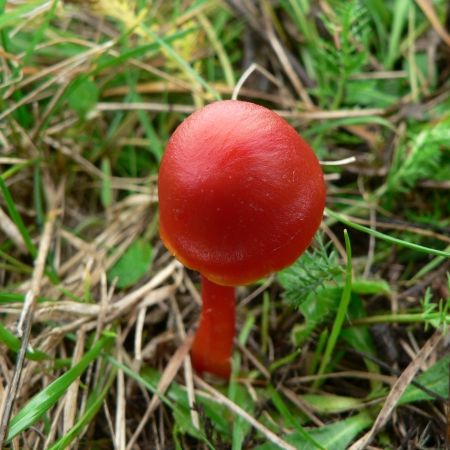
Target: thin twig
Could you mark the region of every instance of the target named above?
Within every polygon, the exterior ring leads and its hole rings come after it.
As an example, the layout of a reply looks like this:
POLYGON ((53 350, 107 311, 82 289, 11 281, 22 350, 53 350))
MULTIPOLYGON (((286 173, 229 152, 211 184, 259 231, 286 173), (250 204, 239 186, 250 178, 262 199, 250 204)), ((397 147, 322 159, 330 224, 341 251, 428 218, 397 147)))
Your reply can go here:
POLYGON ((185 340, 177 350, 170 360, 163 372, 157 387, 157 394, 154 395, 145 412, 133 435, 128 442, 126 450, 131 450, 136 441, 143 429, 155 410, 160 405, 161 401, 160 399, 170 385, 181 366, 192 345, 194 334, 189 332, 185 340))
POLYGON ((238 81, 235 86, 232 93, 231 100, 237 100, 239 94, 244 84, 253 72, 258 71, 266 77, 270 81, 281 88, 279 80, 268 71, 268 70, 256 63, 252 63, 243 73, 238 81))
POLYGON ((430 355, 442 337, 441 331, 437 330, 425 344, 419 352, 416 357, 408 366, 394 384, 388 396, 371 429, 361 438, 351 446, 349 450, 362 450, 367 447, 378 432, 384 427, 391 415, 395 407, 397 402, 411 382, 418 371, 421 365, 430 355))
MULTIPOLYGON (((193 369, 190 357, 186 356, 183 363, 184 369, 184 374, 186 386, 187 391, 188 401, 192 423, 196 429, 200 429, 200 424, 198 412, 195 403, 195 398, 193 378, 193 369)), ((183 323, 182 317, 177 303, 174 296, 171 296, 171 302, 172 308, 175 312, 177 329, 181 339, 183 342, 186 338, 186 332, 183 323)))
POLYGON ((215 400, 224 405, 234 413, 240 416, 266 437, 270 441, 277 445, 284 450, 297 450, 293 446, 276 435, 270 430, 259 422, 239 406, 208 384, 198 376, 194 375, 194 382, 202 389, 203 389, 213 396, 215 400))

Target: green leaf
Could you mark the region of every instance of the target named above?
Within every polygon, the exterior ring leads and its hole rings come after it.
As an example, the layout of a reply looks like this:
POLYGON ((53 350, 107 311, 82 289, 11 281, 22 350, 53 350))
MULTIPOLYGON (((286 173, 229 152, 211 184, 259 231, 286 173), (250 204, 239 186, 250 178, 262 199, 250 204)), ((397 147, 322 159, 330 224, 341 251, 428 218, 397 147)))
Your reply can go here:
MULTIPOLYGON (((372 420, 367 413, 362 413, 357 415, 336 423, 322 427, 317 429, 309 430, 309 435, 312 437, 326 449, 339 450, 345 450, 359 433, 371 425, 372 420)), ((315 450, 315 446, 301 435, 296 432, 282 438, 298 449, 307 450, 315 450)), ((279 450, 278 446, 268 443, 257 447, 254 450, 279 450)))
MULTIPOLYGON (((0 292, 0 304, 17 303, 23 303, 25 300, 25 295, 23 294, 14 293, 6 292, 0 292)), ((40 303, 48 301, 55 301, 48 298, 42 297, 38 297, 37 299, 37 303, 40 303)))
MULTIPOLYGON (((444 398, 448 398, 449 388, 449 375, 450 355, 447 355, 442 358, 427 370, 415 379, 416 382, 421 384, 428 390, 434 392, 435 394, 444 398)), ((398 405, 414 402, 433 399, 433 396, 416 386, 411 384, 407 388, 398 402, 398 405)))
MULTIPOLYGON (((251 430, 251 425, 240 416, 234 418, 233 422, 232 437, 232 450, 239 450, 243 448, 245 437, 251 430)), ((254 416, 255 412, 255 402, 249 394, 247 389, 236 383, 233 390, 233 396, 229 395, 230 399, 251 415, 254 416)))
POLYGON ((363 295, 372 295, 383 294, 387 295, 391 293, 390 285, 384 280, 375 280, 361 279, 357 279, 352 281, 352 292, 363 295))
POLYGON ((317 327, 328 320, 330 316, 334 315, 338 307, 342 291, 341 287, 326 287, 310 295, 307 298, 299 308, 305 319, 305 323, 303 324, 295 325, 292 330, 292 339, 295 346, 300 346, 312 333, 317 327))
POLYGON ((175 406, 172 412, 173 413, 173 417, 175 421, 178 433, 187 434, 193 437, 206 443, 208 442, 203 433, 199 430, 193 425, 191 417, 188 410, 175 406))
POLYGON ((117 287, 121 288, 126 288, 132 286, 142 278, 149 270, 152 260, 152 248, 149 242, 143 239, 136 239, 127 250, 111 269, 108 272, 108 279, 111 281, 118 277, 117 287))
POLYGON ((313 410, 321 414, 334 414, 353 410, 355 408, 360 407, 362 403, 360 399, 329 394, 304 394, 300 398, 310 405, 313 410))
POLYGON ((315 248, 306 252, 293 264, 289 267, 279 272, 277 276, 280 283, 285 290, 283 297, 289 303, 295 307, 300 307, 312 294, 316 294, 319 290, 337 279, 342 274, 342 270, 339 264, 336 251, 330 249, 331 242, 324 244, 321 236, 319 233, 316 238, 316 244, 315 248))
POLYGON ((419 180, 434 179, 441 167, 446 167, 443 160, 444 154, 443 149, 448 148, 448 144, 450 137, 449 124, 450 120, 444 120, 437 125, 427 126, 414 133, 409 133, 407 141, 399 147, 396 153, 388 175, 386 188, 389 193, 403 193, 408 192, 413 189, 419 180))
POLYGON ((399 53, 400 44, 402 32, 407 22, 408 14, 409 10, 412 6, 411 0, 395 0, 393 7, 393 19, 391 32, 388 45, 388 50, 385 65, 386 69, 391 69, 399 53))
POLYGON ((99 89, 96 83, 92 80, 86 78, 77 86, 70 93, 68 97, 68 101, 70 108, 76 111, 80 117, 84 118, 88 112, 94 108, 98 100, 99 96, 99 89))
POLYGON ((101 351, 109 342, 113 335, 105 333, 83 357, 80 362, 54 381, 43 390, 36 395, 17 413, 11 421, 7 438, 8 442, 24 430, 31 426, 49 409, 54 405, 67 390, 74 381, 79 378, 89 365, 93 361, 97 358, 101 351))
MULTIPOLYGON (((346 229, 344 229, 345 246, 347 259, 345 282, 342 292, 341 298, 333 325, 331 331, 318 372, 320 374, 325 373, 330 362, 344 322, 346 318, 347 313, 351 298, 352 280, 352 256, 350 240, 346 229)), ((314 382, 314 386, 317 387, 319 379, 314 382)))
POLYGON ((106 208, 110 206, 112 202, 112 197, 111 174, 111 167, 109 159, 103 157, 101 164, 101 170, 103 174, 101 185, 101 199, 102 205, 106 208))
POLYGON ((0 189, 2 193, 9 213, 11 218, 17 227, 31 256, 36 259, 37 253, 37 249, 34 244, 18 210, 9 190, 5 182, 4 173, 0 178, 0 189))
POLYGON ((292 414, 285 403, 283 399, 276 389, 272 385, 268 385, 268 392, 270 393, 271 399, 273 403, 279 412, 283 417, 287 425, 294 428, 298 431, 296 433, 307 443, 313 447, 314 449, 318 448, 322 450, 325 450, 323 446, 307 431, 303 428, 299 422, 292 414))
MULTIPOLYGON (((375 347, 372 336, 368 327, 349 327, 351 328, 346 328, 341 331, 341 338, 345 340, 352 347, 359 352, 368 355, 375 355, 375 347)), ((366 313, 363 302, 357 294, 353 293, 351 302, 349 308, 350 324, 352 319, 365 317, 366 313)), ((378 365, 369 358, 363 358, 369 372, 374 373, 379 373, 380 371, 378 365)), ((381 387, 381 382, 377 380, 369 380, 373 390, 376 390, 381 387)), ((354 283, 351 288, 354 289, 354 283)))

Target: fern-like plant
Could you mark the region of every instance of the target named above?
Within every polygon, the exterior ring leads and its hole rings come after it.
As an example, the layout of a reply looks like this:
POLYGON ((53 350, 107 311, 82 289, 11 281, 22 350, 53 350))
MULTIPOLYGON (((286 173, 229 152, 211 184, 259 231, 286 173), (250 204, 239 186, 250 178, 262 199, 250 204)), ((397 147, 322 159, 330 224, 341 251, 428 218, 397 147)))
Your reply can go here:
POLYGON ((305 252, 295 263, 278 274, 278 279, 280 283, 285 290, 283 295, 286 301, 293 306, 298 308, 306 299, 308 295, 316 293, 320 289, 334 281, 344 272, 339 262, 335 249, 331 249, 331 242, 325 244, 321 235, 319 234, 316 239, 316 244, 314 248, 305 252))
POLYGON ((450 152, 450 120, 446 120, 432 127, 428 127, 415 134, 410 135, 404 144, 399 147, 389 172, 386 187, 387 192, 392 194, 408 192, 416 185, 418 181, 428 179, 434 179, 437 174, 444 151, 450 152))
POLYGON ((331 36, 327 39, 322 38, 315 44, 314 51, 317 68, 317 78, 319 83, 317 94, 322 105, 332 109, 338 108, 345 98, 345 87, 349 78, 353 74, 361 72, 368 59, 368 40, 370 27, 366 8, 360 0, 353 0, 340 3, 335 10, 335 17, 322 16, 322 21, 331 36))

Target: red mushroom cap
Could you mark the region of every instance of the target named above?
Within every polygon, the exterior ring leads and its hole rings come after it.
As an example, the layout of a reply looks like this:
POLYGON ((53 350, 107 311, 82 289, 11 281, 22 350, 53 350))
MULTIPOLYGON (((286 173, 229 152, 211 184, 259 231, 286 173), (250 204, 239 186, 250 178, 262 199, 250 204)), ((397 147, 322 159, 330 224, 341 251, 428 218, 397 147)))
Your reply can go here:
POLYGON ((309 146, 287 122, 269 109, 247 102, 230 100, 213 103, 190 115, 175 131, 169 141, 162 161, 159 176, 160 234, 166 246, 184 265, 198 271, 216 283, 227 285, 247 284, 291 264, 308 246, 321 222, 325 201, 325 188, 322 171, 315 155, 309 146))

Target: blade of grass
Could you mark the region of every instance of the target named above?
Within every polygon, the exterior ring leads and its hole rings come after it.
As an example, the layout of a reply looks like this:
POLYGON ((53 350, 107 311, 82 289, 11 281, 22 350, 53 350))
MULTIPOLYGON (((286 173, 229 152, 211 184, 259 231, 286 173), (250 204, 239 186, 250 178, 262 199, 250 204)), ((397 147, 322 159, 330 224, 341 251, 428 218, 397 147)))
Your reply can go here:
POLYGON ((31 57, 36 47, 42 39, 48 27, 50 22, 53 18, 56 11, 56 8, 58 4, 58 0, 53 0, 52 4, 49 11, 44 14, 44 19, 42 23, 35 32, 32 33, 32 39, 30 43, 22 60, 23 66, 28 65, 31 57))
POLYGON ((31 158, 26 161, 26 162, 18 164, 16 164, 7 170, 6 170, 1 174, 1 178, 5 181, 12 176, 17 173, 22 169, 35 163, 35 159, 31 158))
POLYGON ((40 164, 40 160, 36 160, 34 167, 33 188, 33 192, 34 202, 36 214, 36 220, 39 227, 42 228, 45 220, 45 217, 43 203, 43 187, 40 164))
POLYGON ((268 368, 270 373, 273 373, 282 367, 287 365, 291 363, 297 359, 301 353, 301 348, 298 348, 293 352, 289 354, 284 357, 277 360, 272 363, 268 368))
POLYGON ((36 395, 17 413, 11 421, 8 432, 7 443, 20 433, 31 426, 48 410, 54 405, 67 390, 72 383, 76 380, 99 355, 102 350, 110 343, 114 336, 112 333, 105 333, 83 357, 80 362, 54 381, 43 390, 36 395))
POLYGON ((308 370, 308 374, 312 374, 316 373, 316 371, 319 365, 320 360, 322 359, 322 355, 325 347, 328 340, 329 333, 329 329, 325 328, 320 334, 316 347, 310 362, 308 370))
MULTIPOLYGON (((443 262, 445 261, 445 257, 441 256, 439 256, 434 258, 428 263, 424 266, 412 277, 411 281, 414 281, 419 279, 437 267, 443 262)), ((450 252, 450 246, 447 246, 445 250, 445 251, 450 252)))
POLYGON ((93 419, 102 405, 116 376, 117 369, 114 368, 110 373, 108 378, 105 384, 101 390, 94 389, 88 400, 88 406, 83 415, 67 433, 51 446, 48 450, 63 450, 70 447, 71 442, 79 437, 81 432, 93 419))
MULTIPOLYGON (((240 353, 236 352, 233 357, 232 372, 228 393, 229 399, 251 414, 249 409, 253 409, 253 404, 249 406, 249 401, 239 388, 236 378, 240 370, 241 357, 240 353)), ((236 417, 233 423, 232 438, 232 450, 240 450, 242 447, 246 433, 249 431, 249 424, 241 417, 236 417)), ((241 345, 245 345, 255 321, 255 317, 251 314, 247 319, 244 326, 241 331, 238 339, 241 345)))
POLYGON ((24 241, 26 247, 31 256, 35 259, 37 255, 37 250, 31 239, 30 235, 15 205, 14 201, 8 188, 2 176, 0 176, 0 189, 3 195, 8 210, 11 218, 17 227, 24 241))
POLYGON ((16 7, 9 11, 0 15, 0 30, 8 26, 13 25, 24 18, 27 14, 40 7, 47 3, 47 0, 40 0, 33 2, 28 2, 16 7))
MULTIPOLYGON (((346 316, 351 297, 352 277, 352 258, 350 241, 347 230, 344 230, 345 247, 346 251, 347 260, 345 280, 345 283, 341 299, 333 326, 325 350, 319 369, 318 374, 321 375, 326 371, 337 342, 343 324, 346 316)), ((318 378, 312 387, 317 388, 322 379, 318 378)))
POLYGON ((431 248, 413 243, 387 235, 383 233, 353 222, 345 217, 339 214, 334 212, 328 208, 326 208, 326 214, 338 221, 350 227, 388 242, 412 249, 421 252, 438 256, 442 256, 446 258, 450 258, 450 252, 431 248))
MULTIPOLYGON (((124 364, 118 361, 113 357, 103 353, 103 357, 116 368, 121 370, 128 376, 141 384, 152 393, 158 396, 161 402, 165 404, 169 408, 170 408, 173 414, 178 416, 179 418, 183 416, 184 409, 176 403, 169 400, 167 396, 160 393, 156 385, 153 384, 124 364)), ((191 435, 199 437, 210 449, 214 449, 213 445, 209 441, 202 431, 194 427, 191 422, 186 421, 185 424, 191 435)), ((185 416, 189 417, 188 412, 185 416)))
POLYGON ((105 208, 111 207, 112 202, 112 197, 111 174, 111 166, 110 161, 107 157, 103 157, 101 163, 101 170, 104 176, 101 181, 101 191, 100 196, 102 204, 105 208))
POLYGON ((226 82, 228 86, 233 87, 236 83, 231 63, 227 54, 224 48, 220 39, 219 39, 213 26, 205 14, 199 13, 197 17, 200 23, 204 29, 207 36, 210 41, 212 46, 216 53, 222 67, 226 82))
MULTIPOLYGON (((16 353, 18 353, 20 349, 20 339, 13 334, 0 323, 0 342, 4 343, 8 349, 16 353)), ((36 361, 41 361, 47 359, 51 359, 51 357, 44 352, 37 350, 28 350, 26 353, 27 360, 28 359, 36 361)))
POLYGON ((181 57, 166 40, 160 37, 154 32, 143 25, 142 24, 142 28, 148 36, 158 43, 160 47, 166 51, 167 53, 180 67, 189 77, 194 83, 204 87, 207 92, 216 100, 220 100, 221 98, 220 94, 193 69, 190 64, 181 57))
POLYGON ((393 13, 393 17, 394 17, 388 45, 388 53, 385 62, 385 67, 387 70, 391 69, 398 55, 398 51, 399 51, 401 34, 404 28, 407 21, 409 8, 411 7, 411 0, 396 0, 394 6, 393 13))
MULTIPOLYGON (((25 300, 25 296, 24 294, 20 294, 5 292, 0 292, 0 304, 5 303, 23 303, 25 300)), ((48 301, 53 301, 50 299, 42 297, 38 297, 37 302, 38 303, 40 303, 48 301)))
POLYGON ((33 269, 28 265, 23 263, 15 258, 4 251, 0 249, 0 257, 4 259, 5 261, 9 262, 11 266, 15 267, 15 269, 24 273, 32 273, 33 269))
POLYGON ((299 434, 303 438, 315 447, 322 450, 326 450, 323 446, 306 431, 294 417, 278 392, 272 385, 268 385, 268 389, 271 399, 273 403, 288 425, 294 428, 299 434))
POLYGON ((261 348, 262 354, 266 355, 268 350, 269 340, 269 327, 270 305, 270 297, 267 291, 263 295, 263 301, 261 321, 261 348))

